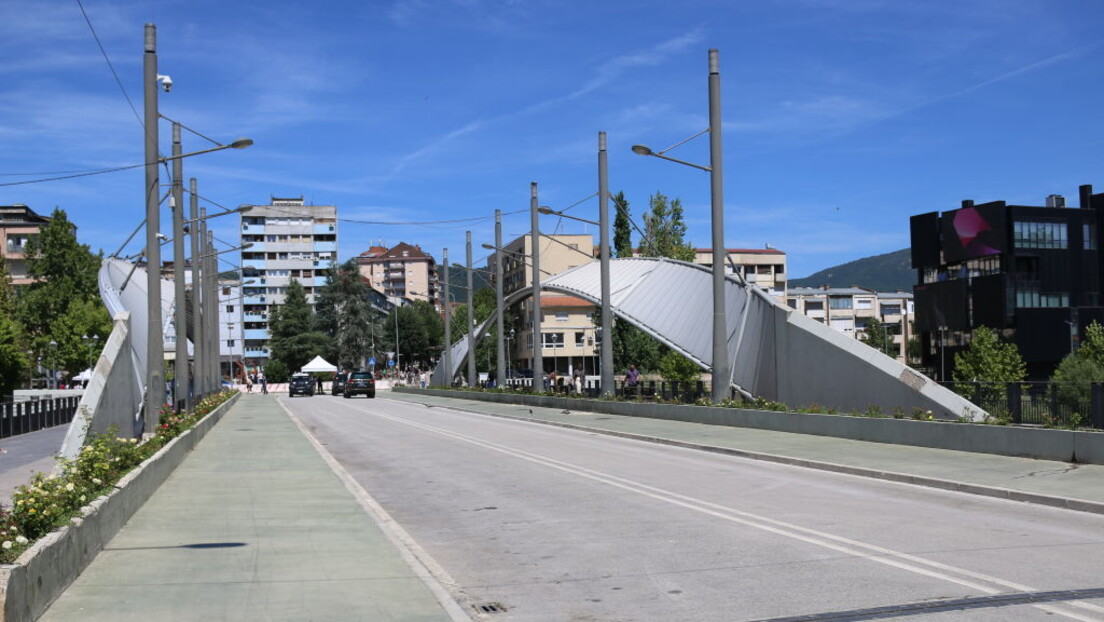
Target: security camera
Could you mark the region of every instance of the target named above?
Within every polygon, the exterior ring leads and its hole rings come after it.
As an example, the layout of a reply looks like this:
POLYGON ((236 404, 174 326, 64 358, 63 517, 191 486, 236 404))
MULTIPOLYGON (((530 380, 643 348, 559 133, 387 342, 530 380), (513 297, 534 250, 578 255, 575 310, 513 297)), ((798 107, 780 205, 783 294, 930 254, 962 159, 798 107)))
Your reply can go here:
POLYGON ((170 92, 173 84, 173 82, 170 76, 158 74, 157 78, 161 83, 166 93, 170 92))
POLYGON ((164 234, 157 231, 156 236, 159 240, 166 241, 170 238, 164 234))

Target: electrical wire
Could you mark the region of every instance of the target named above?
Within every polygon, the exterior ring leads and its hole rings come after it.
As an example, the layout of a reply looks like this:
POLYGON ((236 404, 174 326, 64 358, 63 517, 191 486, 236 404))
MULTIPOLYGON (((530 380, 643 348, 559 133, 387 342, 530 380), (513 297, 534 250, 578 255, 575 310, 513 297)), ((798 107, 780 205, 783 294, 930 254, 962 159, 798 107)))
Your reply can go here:
POLYGON ((144 125, 141 117, 129 96, 102 43, 86 11, 81 0, 77 0, 78 6, 88 26, 95 41, 108 65, 115 80, 139 124, 144 125))

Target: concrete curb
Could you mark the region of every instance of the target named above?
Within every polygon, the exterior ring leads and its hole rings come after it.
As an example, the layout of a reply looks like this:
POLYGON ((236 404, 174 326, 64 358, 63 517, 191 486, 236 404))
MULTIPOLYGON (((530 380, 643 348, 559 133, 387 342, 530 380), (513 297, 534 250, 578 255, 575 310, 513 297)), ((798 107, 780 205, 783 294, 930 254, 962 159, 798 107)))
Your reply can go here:
MULTIPOLYGON (((1054 496, 917 475, 841 464, 753 451, 709 445, 660 437, 596 428, 584 425, 466 409, 461 406, 449 406, 455 409, 482 415, 559 427, 672 446, 832 472, 989 497, 1104 515, 1104 503, 1087 500, 1054 496)), ((404 393, 465 399, 471 397, 472 392, 455 392, 429 391, 417 389, 397 391, 404 393)))
POLYGON ((112 492, 94 500, 68 525, 46 535, 20 556, 16 564, 0 566, 0 622, 18 622, 36 620, 95 558, 133 515, 142 506, 209 431, 241 397, 236 394, 191 428, 167 444, 119 481, 112 492))
POLYGON ((777 431, 882 443, 924 447, 1085 464, 1104 464, 1104 431, 1068 430, 904 419, 797 413, 721 407, 615 401, 510 393, 489 393, 405 387, 393 389, 401 393, 432 395, 450 398, 575 410, 598 413, 777 431))

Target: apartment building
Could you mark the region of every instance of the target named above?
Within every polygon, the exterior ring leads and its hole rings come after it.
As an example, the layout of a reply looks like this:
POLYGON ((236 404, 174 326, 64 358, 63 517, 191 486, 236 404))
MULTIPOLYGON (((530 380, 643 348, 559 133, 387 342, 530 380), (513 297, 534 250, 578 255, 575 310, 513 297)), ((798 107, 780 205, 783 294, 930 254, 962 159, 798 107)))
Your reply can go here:
POLYGON ((440 310, 439 283, 435 258, 421 249, 419 245, 410 245, 403 241, 391 248, 373 246, 354 258, 361 274, 368 282, 372 288, 390 298, 427 301, 440 310))
MULTIPOLYGON (((587 301, 569 296, 546 294, 541 297, 542 320, 538 331, 533 330, 532 309, 529 298, 513 309, 520 325, 516 328, 507 353, 512 368, 529 369, 533 358, 534 334, 539 332, 537 343, 543 344, 541 353, 546 372, 555 369, 561 374, 572 371, 581 364, 591 374, 596 367, 595 358, 598 354, 595 346, 593 316, 596 306, 587 301)), ((593 237, 588 234, 542 235, 539 250, 539 260, 542 279, 595 260, 595 246, 593 237)), ((503 276, 503 290, 506 295, 532 286, 532 235, 523 235, 504 245, 502 250, 503 276)), ((488 269, 493 275, 496 253, 491 253, 487 263, 488 269)))
POLYGON ((873 318, 877 319, 895 346, 896 358, 902 362, 906 361, 908 340, 915 334, 915 313, 912 294, 904 292, 881 292, 859 287, 838 288, 826 287, 795 287, 786 292, 786 303, 789 307, 838 331, 854 338, 863 339, 873 318))
POLYGON ((13 285, 17 286, 29 284, 32 280, 29 276, 26 261, 26 245, 34 237, 52 220, 48 217, 41 216, 24 204, 16 204, 7 206, 0 206, 0 250, 5 260, 13 285))
POLYGON ((293 278, 304 287, 309 302, 313 304, 316 290, 326 283, 326 272, 337 259, 338 228, 337 223, 337 207, 332 205, 308 205, 303 197, 293 198, 272 197, 270 205, 252 205, 240 213, 241 240, 253 246, 241 251, 240 260, 244 282, 242 289, 242 307, 244 327, 244 355, 246 365, 265 365, 269 356, 268 343, 269 339, 268 322, 271 307, 283 303, 288 286, 293 278))
MULTIPOLYGON (((725 269, 727 274, 738 273, 749 283, 762 289, 781 301, 786 297, 787 274, 785 253, 768 245, 763 249, 727 249, 727 259, 725 269)), ((694 263, 712 268, 713 263, 712 248, 695 249, 694 263)))

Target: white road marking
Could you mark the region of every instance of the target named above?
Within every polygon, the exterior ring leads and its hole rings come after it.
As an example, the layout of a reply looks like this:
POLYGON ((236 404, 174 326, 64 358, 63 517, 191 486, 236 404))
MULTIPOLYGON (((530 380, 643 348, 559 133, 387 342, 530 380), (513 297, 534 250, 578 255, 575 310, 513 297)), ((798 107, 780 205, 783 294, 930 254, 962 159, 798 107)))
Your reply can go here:
MULTIPOLYGON (((520 450, 442 428, 392 415, 374 412, 375 416, 461 441, 598 482, 725 520, 902 570, 967 587, 988 595, 1000 594, 1010 590, 1027 593, 1036 592, 1036 588, 879 546, 808 528, 714 503, 530 452, 520 450)), ((1071 608, 1104 615, 1104 608, 1084 601, 1072 601, 1063 605, 1037 604, 1031 605, 1049 613, 1085 622, 1099 622, 1104 618, 1086 615, 1071 608)), ((405 407, 413 407, 410 403, 388 401, 401 404, 405 407)), ((437 407, 454 412, 446 407, 437 407)))

